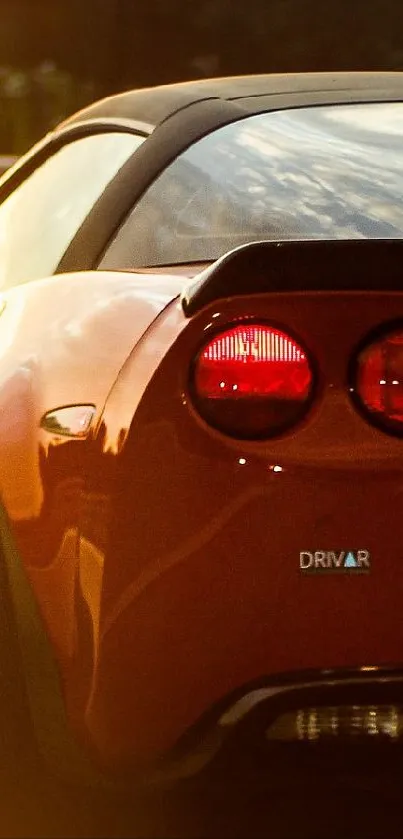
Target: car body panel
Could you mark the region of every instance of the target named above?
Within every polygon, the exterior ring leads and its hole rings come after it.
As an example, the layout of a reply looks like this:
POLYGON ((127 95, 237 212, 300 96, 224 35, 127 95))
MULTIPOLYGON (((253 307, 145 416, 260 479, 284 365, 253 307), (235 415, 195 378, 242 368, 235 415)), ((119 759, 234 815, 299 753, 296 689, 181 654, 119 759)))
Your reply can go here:
POLYGON ((74 528, 64 533, 64 522, 74 522, 83 474, 63 476, 58 486, 56 476, 48 472, 50 450, 68 445, 69 440, 62 435, 40 429, 41 418, 59 406, 92 403, 96 408, 94 423, 100 414, 110 389, 132 348, 172 298, 179 293, 183 283, 181 278, 159 276, 154 278, 133 273, 84 272, 78 275, 63 275, 15 289, 4 295, 5 308, 1 318, 0 359, 0 491, 2 503, 10 521, 21 557, 35 587, 52 638, 60 649, 70 637, 66 610, 71 612, 73 601, 66 593, 74 591, 76 542, 74 528), (57 620, 58 630, 52 626, 52 620, 57 620))
MULTIPOLYGON (((401 474, 403 459, 401 443, 367 424, 354 408, 346 386, 345 368, 359 338, 379 323, 403 314, 403 296, 399 293, 327 293, 313 292, 233 298, 206 308, 186 325, 176 303, 171 305, 154 326, 151 341, 158 355, 149 354, 148 338, 133 352, 109 397, 92 448, 84 518, 81 524, 80 561, 88 564, 90 553, 102 568, 102 590, 91 642, 76 672, 87 686, 78 699, 73 683, 66 684, 67 707, 80 737, 88 736, 108 769, 122 769, 160 757, 203 713, 206 707, 254 679, 295 669, 383 664, 400 661, 403 640, 394 620, 403 593, 399 575, 401 474), (303 340, 318 361, 325 383, 305 423, 279 439, 258 443, 232 440, 206 426, 189 403, 188 371, 200 340, 217 312, 218 326, 246 314, 279 323, 303 340), (347 575, 303 577, 299 568, 299 553, 304 550, 348 550, 369 549, 373 563, 370 574, 352 578, 347 575), (109 527, 96 525, 100 497, 109 527)), ((89 642, 88 622, 81 628, 89 642)))

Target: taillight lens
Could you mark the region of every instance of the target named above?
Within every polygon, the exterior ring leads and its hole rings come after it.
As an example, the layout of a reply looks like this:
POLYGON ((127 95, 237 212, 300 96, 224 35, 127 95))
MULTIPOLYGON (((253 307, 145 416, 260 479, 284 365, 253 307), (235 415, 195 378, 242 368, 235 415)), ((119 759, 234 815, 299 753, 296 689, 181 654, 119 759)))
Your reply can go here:
POLYGON ((357 360, 355 383, 355 393, 363 409, 374 422, 385 430, 396 433, 403 433, 403 329, 391 333, 372 343, 361 351, 357 360))
POLYGON ((253 439, 274 436, 297 422, 306 412, 313 389, 313 376, 310 364, 302 347, 291 337, 280 330, 264 324, 253 323, 236 325, 217 335, 203 347, 196 358, 193 382, 194 399, 199 412, 209 423, 230 436, 253 439))

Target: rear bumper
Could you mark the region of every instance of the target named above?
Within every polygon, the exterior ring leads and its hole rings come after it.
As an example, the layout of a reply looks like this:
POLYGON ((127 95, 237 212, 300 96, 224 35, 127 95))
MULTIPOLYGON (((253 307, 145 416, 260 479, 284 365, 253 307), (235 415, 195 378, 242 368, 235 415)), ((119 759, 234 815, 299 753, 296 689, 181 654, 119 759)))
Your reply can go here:
POLYGON ((267 678, 238 690, 218 703, 191 727, 150 776, 154 782, 176 781, 205 773, 232 779, 256 775, 270 780, 270 784, 279 787, 310 782, 314 777, 317 782, 323 773, 365 783, 392 784, 400 778, 403 767, 403 729, 400 736, 371 737, 365 740, 353 738, 348 742, 335 737, 333 743, 308 740, 301 742, 269 742, 266 735, 268 730, 280 717, 291 712, 342 706, 374 708, 385 707, 399 709, 403 715, 403 666, 391 668, 373 666, 353 669, 308 671, 267 678))

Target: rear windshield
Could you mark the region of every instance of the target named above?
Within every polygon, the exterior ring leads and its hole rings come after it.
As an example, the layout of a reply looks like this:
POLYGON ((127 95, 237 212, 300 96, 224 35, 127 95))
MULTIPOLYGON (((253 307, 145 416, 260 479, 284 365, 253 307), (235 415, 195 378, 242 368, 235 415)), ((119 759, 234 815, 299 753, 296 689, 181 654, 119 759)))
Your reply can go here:
POLYGON ((215 131, 193 145, 160 175, 135 207, 106 254, 101 267, 110 268, 152 266, 213 260, 240 244, 265 239, 275 240, 304 239, 403 238, 403 102, 309 107, 261 114, 249 117, 215 131))

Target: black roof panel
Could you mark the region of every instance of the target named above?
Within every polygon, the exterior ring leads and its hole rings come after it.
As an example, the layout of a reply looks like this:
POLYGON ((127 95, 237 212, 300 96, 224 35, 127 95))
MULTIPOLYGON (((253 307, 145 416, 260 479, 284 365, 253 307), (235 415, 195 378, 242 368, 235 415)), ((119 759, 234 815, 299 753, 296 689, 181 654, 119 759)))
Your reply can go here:
POLYGON ((92 119, 123 119, 148 124, 151 130, 163 122, 175 113, 197 102, 214 99, 229 101, 236 101, 251 111, 254 97, 287 96, 291 94, 320 92, 331 97, 338 91, 365 92, 371 98, 388 93, 401 94, 403 99, 403 73, 395 72, 338 72, 332 73, 271 74, 265 75, 228 77, 201 80, 134 90, 109 97, 93 104, 71 117, 63 126, 92 119))

